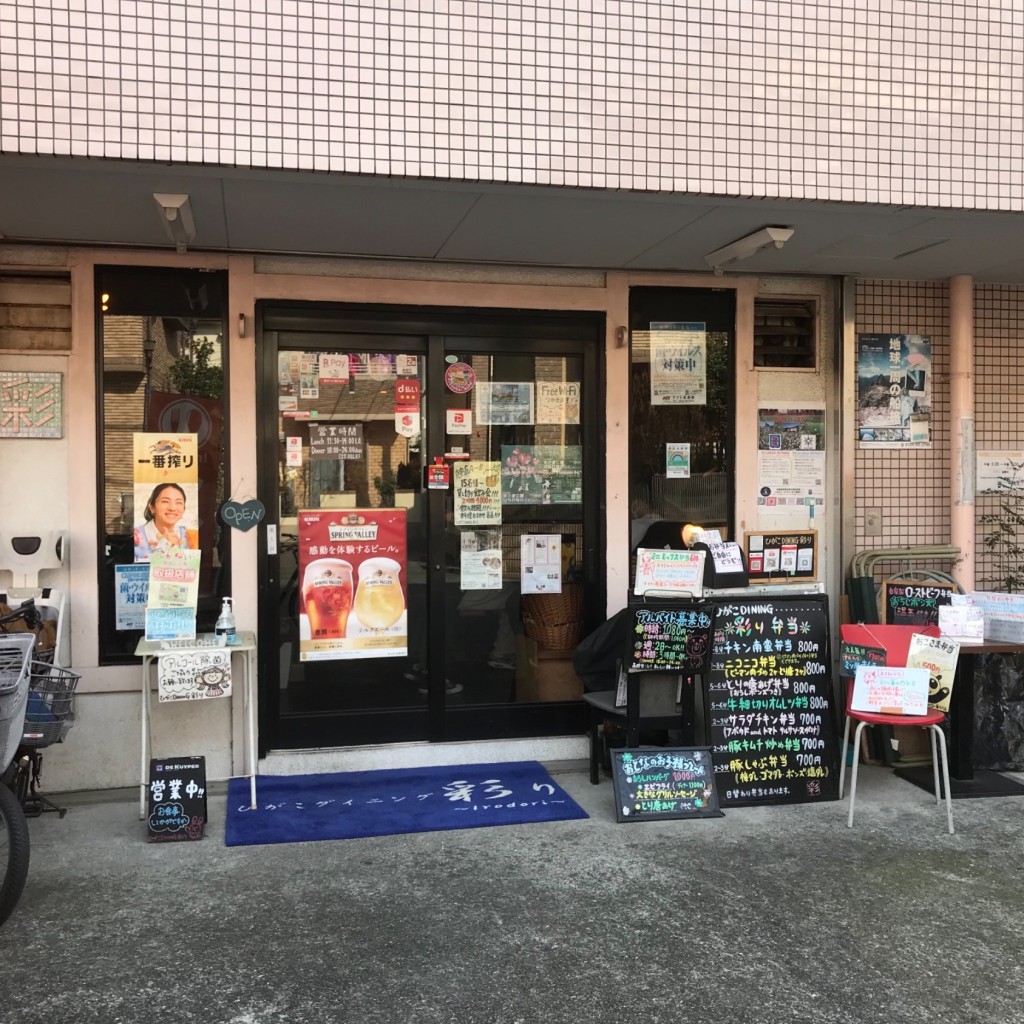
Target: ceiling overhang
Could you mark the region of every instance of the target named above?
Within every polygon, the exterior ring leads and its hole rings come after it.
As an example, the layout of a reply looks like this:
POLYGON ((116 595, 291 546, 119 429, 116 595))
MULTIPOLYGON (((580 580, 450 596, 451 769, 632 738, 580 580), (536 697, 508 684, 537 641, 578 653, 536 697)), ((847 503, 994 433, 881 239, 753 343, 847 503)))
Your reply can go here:
POLYGON ((0 237, 9 242, 173 249, 153 193, 187 194, 196 230, 189 251, 278 253, 645 271, 709 271, 705 255, 772 224, 794 229, 783 249, 765 248, 727 269, 760 274, 858 275, 878 278, 932 280, 963 273, 987 283, 1024 283, 1024 221, 1021 214, 859 204, 732 198, 687 194, 642 193, 402 179, 150 163, 0 155, 0 237))

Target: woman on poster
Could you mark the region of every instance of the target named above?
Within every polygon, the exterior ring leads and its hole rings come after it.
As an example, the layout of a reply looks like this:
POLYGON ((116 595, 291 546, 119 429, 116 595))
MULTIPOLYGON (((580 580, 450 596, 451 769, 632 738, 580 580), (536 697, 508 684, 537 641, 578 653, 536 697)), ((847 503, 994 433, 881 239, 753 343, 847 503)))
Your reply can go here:
POLYGON ((184 489, 176 483, 162 483, 155 487, 145 506, 144 522, 134 527, 134 557, 136 562, 148 562, 153 552, 177 549, 198 549, 198 530, 188 529, 182 522, 186 508, 186 497, 184 489))

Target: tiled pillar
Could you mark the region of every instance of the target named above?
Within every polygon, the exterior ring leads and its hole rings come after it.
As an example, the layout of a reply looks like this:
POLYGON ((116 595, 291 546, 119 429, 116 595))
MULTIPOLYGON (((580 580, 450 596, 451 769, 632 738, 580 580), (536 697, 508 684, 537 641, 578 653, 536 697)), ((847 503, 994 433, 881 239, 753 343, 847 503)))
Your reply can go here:
POLYGON ((975 460, 973 371, 974 351, 973 307, 973 279, 967 275, 956 275, 949 279, 950 354, 950 501, 951 543, 961 549, 961 558, 953 567, 953 576, 965 591, 974 590, 975 572, 974 533, 975 529, 974 464, 975 460))

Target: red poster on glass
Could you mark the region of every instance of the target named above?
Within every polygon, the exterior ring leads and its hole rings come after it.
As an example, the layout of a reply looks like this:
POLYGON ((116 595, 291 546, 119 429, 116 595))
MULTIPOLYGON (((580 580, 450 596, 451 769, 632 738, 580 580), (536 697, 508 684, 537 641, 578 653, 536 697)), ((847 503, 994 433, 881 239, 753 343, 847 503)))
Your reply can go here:
POLYGON ((300 590, 300 661, 382 657, 405 657, 408 652, 406 557, 406 513, 404 509, 340 509, 298 512, 300 590))

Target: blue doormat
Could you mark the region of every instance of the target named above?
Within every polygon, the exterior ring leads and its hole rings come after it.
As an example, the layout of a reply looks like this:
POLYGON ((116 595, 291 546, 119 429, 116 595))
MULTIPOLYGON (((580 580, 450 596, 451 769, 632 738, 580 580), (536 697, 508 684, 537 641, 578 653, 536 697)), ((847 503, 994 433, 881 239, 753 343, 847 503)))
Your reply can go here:
POLYGON ((587 818, 586 814, 535 760, 520 762, 398 769, 292 776, 258 776, 256 782, 258 809, 250 811, 249 778, 233 778, 229 782, 225 841, 228 846, 255 845, 350 838, 587 818))

